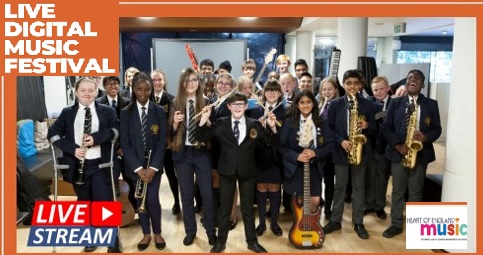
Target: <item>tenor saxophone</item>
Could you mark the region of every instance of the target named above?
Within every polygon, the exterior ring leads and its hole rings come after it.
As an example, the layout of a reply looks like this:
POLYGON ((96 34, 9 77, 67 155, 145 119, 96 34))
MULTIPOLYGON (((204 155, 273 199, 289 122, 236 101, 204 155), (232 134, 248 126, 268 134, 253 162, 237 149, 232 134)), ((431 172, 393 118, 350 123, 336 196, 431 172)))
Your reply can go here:
POLYGON ((349 164, 358 165, 361 163, 362 157, 362 147, 367 141, 367 137, 362 134, 362 129, 358 127, 358 121, 364 119, 364 116, 358 116, 358 105, 356 95, 348 95, 354 102, 350 109, 349 124, 349 139, 352 145, 349 151, 347 156, 349 164))
POLYGON ((418 105, 414 99, 414 109, 410 116, 409 122, 407 127, 407 131, 405 143, 408 148, 407 154, 403 157, 402 162, 403 166, 410 169, 413 169, 415 165, 417 157, 417 153, 423 148, 423 144, 419 141, 413 139, 415 133, 417 128, 417 121, 418 105))

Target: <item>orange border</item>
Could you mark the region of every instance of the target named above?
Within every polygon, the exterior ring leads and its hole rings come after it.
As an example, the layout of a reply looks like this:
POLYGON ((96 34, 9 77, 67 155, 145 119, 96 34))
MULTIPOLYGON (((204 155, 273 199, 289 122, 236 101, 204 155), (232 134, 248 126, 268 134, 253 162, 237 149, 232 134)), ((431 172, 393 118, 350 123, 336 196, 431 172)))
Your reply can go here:
MULTIPOLYGON (((411 4, 397 3, 383 3, 379 1, 373 1, 374 4, 367 4, 357 3, 351 6, 345 2, 320 3, 316 2, 308 4, 282 4, 278 1, 273 4, 268 3, 262 4, 258 1, 252 0, 252 4, 228 4, 224 2, 217 4, 207 4, 200 0, 194 0, 202 3, 188 5, 179 3, 156 5, 118 5, 112 6, 101 1, 89 3, 85 1, 67 1, 72 5, 89 5, 93 8, 104 8, 105 15, 130 17, 135 16, 195 17, 250 16, 262 16, 267 17, 271 16, 290 17, 298 16, 307 17, 327 16, 336 17, 397 17, 405 16, 432 17, 477 17, 477 27, 483 27, 483 5, 475 1, 466 1, 466 3, 475 2, 475 4, 459 4, 455 1, 450 3, 446 1, 440 5, 433 1, 419 2, 415 1, 411 4)), ((2 181, 6 186, 0 191, 5 203, 0 205, 4 216, 5 232, 6 236, 2 236, 5 245, 5 254, 16 254, 16 236, 11 234, 16 232, 15 220, 16 216, 15 207, 16 203, 14 194, 16 187, 14 169, 16 165, 14 148, 16 147, 16 77, 8 74, 1 85, 0 95, 3 100, 0 113, 3 121, 2 132, 4 144, 0 149, 4 162, 2 181), (8 151, 4 152, 5 147, 8 151)), ((477 54, 477 74, 483 73, 481 66, 482 54, 478 49, 477 54)), ((102 24, 113 30, 117 31, 119 25, 115 22, 107 22, 102 24)), ((477 44, 480 50, 483 40, 483 33, 477 33, 477 44)), ((477 218, 482 215, 480 205, 480 196, 477 196, 477 218)), ((478 232, 483 228, 483 221, 477 221, 475 227, 478 232)), ((477 113, 482 109, 482 101, 477 101, 477 113)), ((477 144, 483 144, 482 136, 476 136, 477 144)), ((82 18, 83 12, 71 12, 70 15, 77 15, 82 18)), ((482 175, 477 175, 477 183, 483 183, 482 175)), ((481 119, 477 119, 477 126, 481 127, 481 119)), ((477 150, 477 157, 481 159, 481 152, 477 150)), ((59 3, 63 1, 50 0, 50 2, 59 3)), ((481 245, 477 240, 477 252, 481 245)), ((477 162, 477 168, 481 167, 481 162, 477 162)), ((477 186, 477 194, 482 190, 477 186)), ((481 90, 477 88, 477 96, 481 90)), ((44 0, 37 0, 41 2, 48 2, 44 0)))

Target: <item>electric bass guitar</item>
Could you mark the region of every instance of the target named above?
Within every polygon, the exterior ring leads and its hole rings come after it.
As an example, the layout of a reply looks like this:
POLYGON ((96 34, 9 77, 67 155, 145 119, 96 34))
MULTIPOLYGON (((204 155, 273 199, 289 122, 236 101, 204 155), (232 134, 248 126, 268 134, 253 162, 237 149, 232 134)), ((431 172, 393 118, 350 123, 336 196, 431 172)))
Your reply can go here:
MULTIPOLYGON (((303 202, 301 205, 298 201, 297 193, 293 195, 291 203, 292 211, 294 215, 294 222, 289 233, 289 241, 295 248, 302 249, 311 249, 320 248, 324 241, 325 237, 322 226, 320 224, 321 209, 319 207, 316 212, 312 213, 310 206, 310 163, 304 163, 303 176, 303 202)), ((301 128, 302 129, 299 133, 299 146, 305 149, 310 148, 312 142, 314 137, 312 132, 314 123, 313 123, 312 119, 308 119, 301 128)))

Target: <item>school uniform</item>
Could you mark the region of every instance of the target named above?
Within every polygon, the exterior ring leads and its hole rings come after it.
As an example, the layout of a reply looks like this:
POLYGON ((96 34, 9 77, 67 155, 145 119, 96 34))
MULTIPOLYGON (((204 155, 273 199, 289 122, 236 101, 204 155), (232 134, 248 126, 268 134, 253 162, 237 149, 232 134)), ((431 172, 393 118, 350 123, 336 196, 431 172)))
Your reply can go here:
POLYGON ((69 165, 69 169, 62 171, 64 181, 72 184, 79 200, 98 201, 108 201, 113 200, 110 172, 109 169, 100 169, 98 164, 110 162, 112 157, 111 152, 111 141, 114 135, 113 130, 119 130, 119 123, 113 108, 94 102, 89 106, 92 116, 92 131, 90 135, 94 138, 94 145, 88 149, 85 157, 83 171, 85 184, 79 185, 75 183, 79 174, 80 161, 75 156, 75 150, 81 147, 83 138, 85 113, 85 107, 77 103, 63 109, 59 117, 49 129, 48 134, 48 139, 52 141, 55 146, 62 150, 63 154, 59 160, 59 164, 65 164, 69 165))
MULTIPOLYGON (((163 168, 164 157, 166 145, 166 140, 167 130, 166 126, 167 120, 163 109, 149 100, 145 107, 147 112, 146 129, 146 148, 144 147, 142 130, 141 117, 142 110, 139 102, 134 102, 129 106, 123 109, 120 116, 121 128, 121 146, 124 156, 124 165, 127 176, 136 182, 139 178, 135 171, 148 167, 153 168, 157 171, 152 179, 152 181, 148 184, 145 205, 149 213, 139 213, 139 217, 142 228, 144 234, 151 234, 151 226, 154 234, 161 234, 161 206, 159 200, 159 190, 163 168), (151 162, 147 162, 149 156, 151 162)), ((141 204, 141 200, 138 200, 138 208, 141 204)))
POLYGON ((372 156, 372 149, 370 145, 370 140, 377 132, 372 102, 364 98, 358 93, 356 97, 358 105, 358 116, 363 116, 368 124, 368 128, 361 131, 366 136, 368 140, 362 147, 362 157, 360 165, 349 164, 347 158, 348 154, 341 145, 343 140, 349 140, 349 130, 350 102, 347 96, 340 97, 332 100, 328 109, 328 116, 329 126, 334 140, 332 152, 332 157, 334 164, 334 170, 336 178, 332 211, 330 221, 341 224, 344 207, 344 200, 349 174, 351 177, 353 194, 352 207, 352 222, 357 225, 362 225, 364 213, 365 200, 365 177, 366 167, 372 156))
POLYGON ((221 147, 220 159, 218 163, 217 169, 219 173, 220 183, 219 189, 220 193, 220 210, 221 220, 218 233, 217 246, 222 246, 226 244, 227 239, 230 226, 230 216, 233 203, 235 188, 238 181, 240 202, 245 230, 245 239, 249 246, 258 245, 257 238, 255 232, 255 219, 253 210, 254 194, 255 189, 257 172, 255 154, 255 149, 260 139, 270 144, 274 143, 278 136, 271 134, 271 131, 264 129, 258 121, 250 118, 244 117, 240 119, 239 128, 239 138, 237 142, 234 131, 234 120, 230 117, 218 118, 215 124, 210 127, 205 126, 196 128, 196 137, 198 141, 209 141, 213 137, 220 143, 221 147))
POLYGON ((404 222, 403 217, 403 213, 405 202, 405 193, 407 188, 409 194, 408 199, 411 202, 421 202, 424 185, 424 180, 426 173, 427 165, 435 160, 435 154, 433 144, 440 136, 442 131, 440 120, 438 104, 436 100, 430 99, 419 93, 417 98, 418 110, 418 114, 417 129, 425 135, 427 139, 423 144, 422 150, 417 153, 417 159, 415 167, 411 170, 402 166, 401 161, 403 157, 394 147, 398 144, 404 144, 406 140, 406 129, 405 116, 409 100, 408 96, 393 99, 387 111, 387 114, 382 126, 382 133, 388 144, 386 148, 385 155, 391 162, 391 168, 393 179, 393 185, 391 209, 391 225, 402 228, 404 222))
MULTIPOLYGON (((373 104, 375 110, 377 127, 378 127, 378 133, 375 138, 370 140, 373 151, 373 156, 368 165, 366 172, 366 183, 365 206, 365 210, 369 211, 383 211, 386 204, 386 197, 388 181, 390 174, 390 164, 389 160, 385 158, 384 153, 387 143, 382 134, 381 129, 384 119, 384 115, 391 101, 391 97, 387 96, 384 100, 380 101, 373 97, 367 98, 374 103, 373 104)), ((385 217, 385 214, 377 213, 379 217, 385 217)))
MULTIPOLYGON (((203 225, 208 236, 213 235, 216 233, 215 224, 212 179, 212 173, 207 146, 201 145, 198 139, 195 143, 191 143, 188 138, 190 136, 188 128, 190 126, 189 119, 189 100, 186 104, 186 109, 176 109, 185 113, 185 124, 187 128, 183 129, 179 128, 170 135, 174 137, 177 132, 183 132, 183 137, 181 147, 179 151, 173 151, 173 159, 181 193, 181 199, 183 215, 183 220, 186 236, 196 236, 197 230, 194 201, 196 190, 195 182, 198 184, 199 192, 204 209, 203 225)), ((196 101, 193 100, 193 105, 196 106, 196 101)), ((183 125, 181 122, 179 125, 183 125)))

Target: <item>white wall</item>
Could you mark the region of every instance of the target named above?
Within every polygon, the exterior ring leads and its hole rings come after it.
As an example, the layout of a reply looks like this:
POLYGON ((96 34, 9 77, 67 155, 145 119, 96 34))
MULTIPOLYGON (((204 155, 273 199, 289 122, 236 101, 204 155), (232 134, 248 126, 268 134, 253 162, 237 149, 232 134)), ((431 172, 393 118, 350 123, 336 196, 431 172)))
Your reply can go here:
POLYGON ((60 114, 63 108, 67 106, 66 88, 65 81, 65 76, 44 76, 44 86, 45 102, 49 118, 56 117, 60 114))

